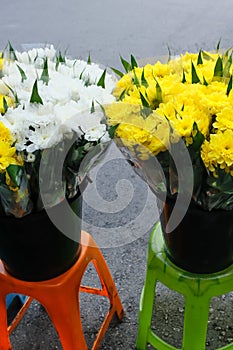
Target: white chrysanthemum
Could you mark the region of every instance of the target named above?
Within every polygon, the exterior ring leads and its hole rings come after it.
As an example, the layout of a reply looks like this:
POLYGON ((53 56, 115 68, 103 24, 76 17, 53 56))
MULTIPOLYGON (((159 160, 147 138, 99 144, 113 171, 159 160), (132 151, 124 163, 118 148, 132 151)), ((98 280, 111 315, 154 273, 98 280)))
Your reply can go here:
POLYGON ((102 110, 98 108, 100 104, 108 104, 114 101, 112 91, 115 85, 115 80, 111 75, 106 72, 105 77, 105 88, 97 85, 104 70, 94 63, 90 64, 81 60, 73 60, 66 57, 57 57, 54 46, 42 48, 34 49, 24 52, 16 52, 17 60, 6 61, 4 65, 2 83, 0 86, 1 91, 7 91, 9 85, 10 94, 17 98, 18 105, 14 108, 9 108, 5 115, 1 117, 4 123, 11 131, 15 139, 15 145, 17 149, 21 151, 25 150, 31 153, 38 149, 42 149, 51 147, 59 142, 69 133, 75 131, 78 137, 83 137, 87 142, 91 142, 100 140, 104 142, 108 140, 108 133, 106 129, 106 125, 102 122, 103 114, 102 110), (32 91, 36 80, 37 82, 37 93, 40 98, 40 102, 36 103, 32 101, 32 91), (93 108, 98 111, 91 114, 93 108), (44 72, 45 64, 47 65, 44 72))

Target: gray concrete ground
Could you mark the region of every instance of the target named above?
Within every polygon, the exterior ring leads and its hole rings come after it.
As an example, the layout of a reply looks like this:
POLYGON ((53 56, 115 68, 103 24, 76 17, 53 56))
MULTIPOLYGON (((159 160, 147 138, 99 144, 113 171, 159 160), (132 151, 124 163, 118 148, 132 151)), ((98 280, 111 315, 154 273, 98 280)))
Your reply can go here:
MULTIPOLYGON (((222 37, 221 45, 225 48, 232 46, 232 0, 217 2, 209 0, 166 0, 162 1, 150 0, 120 0, 116 1, 106 0, 93 1, 67 0, 42 0, 35 2, 28 0, 12 1, 1 0, 1 24, 0 47, 4 47, 9 39, 14 46, 42 43, 52 43, 61 49, 67 49, 70 55, 86 59, 90 51, 93 60, 104 65, 120 68, 119 54, 127 59, 132 52, 137 59, 146 59, 167 54, 167 45, 174 55, 187 50, 195 51, 199 49, 211 50, 215 48, 218 41, 222 37)), ((148 189, 146 184, 136 176, 113 145, 107 157, 93 174, 94 182, 89 185, 84 197, 84 220, 83 227, 93 235, 100 245, 113 276, 126 312, 123 322, 111 324, 101 346, 102 350, 134 349, 137 332, 139 299, 145 275, 146 253, 150 228, 158 218, 154 196, 148 189), (105 209, 111 207, 111 212, 105 209)), ((13 348, 17 350, 37 349, 44 350, 61 348, 57 335, 44 309, 35 300, 24 318, 11 337, 13 348)), ((156 307, 156 330, 163 338, 176 346, 180 346, 184 303, 180 296, 159 285, 156 307)), ((233 293, 212 300, 206 349, 215 349, 233 340, 233 321, 232 317, 233 293)), ((81 306, 85 334, 90 347, 100 323, 108 306, 105 301, 83 295, 81 306)), ((85 277, 87 281, 97 282, 91 266, 85 277)))

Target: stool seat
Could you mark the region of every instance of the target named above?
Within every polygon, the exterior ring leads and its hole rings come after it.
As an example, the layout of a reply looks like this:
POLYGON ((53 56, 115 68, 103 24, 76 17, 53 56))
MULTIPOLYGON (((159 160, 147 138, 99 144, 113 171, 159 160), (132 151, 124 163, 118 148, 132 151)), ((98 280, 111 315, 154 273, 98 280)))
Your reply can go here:
MULTIPOLYGON (((164 242, 160 222, 158 222, 153 229, 150 236, 147 259, 147 268, 144 286, 141 294, 139 314, 139 322, 136 346, 136 350, 143 350, 147 349, 147 344, 150 344, 158 350, 177 350, 177 348, 167 343, 156 335, 152 330, 151 325, 153 308, 156 295, 156 284, 159 281, 167 287, 183 295, 185 302, 184 321, 182 345, 182 350, 202 350, 206 349, 205 345, 208 325, 208 317, 211 298, 233 291, 233 265, 222 271, 210 274, 196 274, 185 271, 173 264, 166 255, 164 242)), ((233 350, 233 342, 219 349, 220 350, 233 350)))
POLYGON ((123 317, 124 311, 115 285, 105 260, 100 250, 91 236, 87 232, 81 231, 81 251, 78 259, 74 265, 67 271, 59 276, 45 281, 31 282, 20 280, 12 276, 6 271, 2 262, 0 260, 0 282, 1 286, 0 291, 0 350, 8 350, 12 349, 10 342, 9 335, 20 321, 33 299, 37 299, 45 308, 51 320, 55 327, 64 350, 87 350, 87 345, 85 339, 81 321, 79 299, 79 292, 84 292, 104 296, 109 299, 110 306, 100 329, 93 344, 92 350, 97 350, 103 337, 114 314, 116 314, 120 321, 123 317), (25 303, 12 323, 9 327, 7 327, 6 296, 11 293, 18 293, 29 296, 25 303), (87 267, 92 261, 100 280, 101 288, 95 288, 81 285, 82 278, 87 267))

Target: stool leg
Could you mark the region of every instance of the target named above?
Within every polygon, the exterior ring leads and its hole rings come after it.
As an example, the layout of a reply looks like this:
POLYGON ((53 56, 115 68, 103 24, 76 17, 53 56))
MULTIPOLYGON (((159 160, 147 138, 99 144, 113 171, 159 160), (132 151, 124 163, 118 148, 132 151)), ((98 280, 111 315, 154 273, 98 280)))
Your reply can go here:
POLYGON ((155 295, 156 282, 157 282, 154 275, 154 271, 153 271, 148 268, 147 270, 146 277, 144 285, 141 296, 140 302, 139 317, 138 332, 136 344, 136 349, 139 350, 146 350, 147 346, 148 332, 151 327, 151 322, 154 303, 155 295))
POLYGON ((72 290, 67 290, 58 292, 56 289, 56 297, 48 298, 50 299, 49 303, 45 302, 43 303, 58 333, 62 346, 64 350, 88 350, 85 339, 82 326, 81 319, 79 303, 79 298, 78 291, 72 290), (56 317, 53 317, 54 311, 56 309, 56 317))
POLYGON ((107 295, 110 301, 111 307, 113 307, 118 318, 120 320, 122 319, 124 315, 124 311, 118 292, 111 274, 110 271, 102 254, 98 247, 95 247, 95 254, 93 262, 100 280, 103 288, 107 289, 107 295))
POLYGON ((0 303, 0 316, 1 314, 0 321, 0 350, 12 350, 12 349, 11 345, 7 328, 7 311, 6 307, 5 296, 2 296, 1 294, 0 303))
POLYGON ((184 322, 183 339, 183 345, 182 349, 195 350, 205 350, 206 337, 208 324, 208 319, 210 300, 206 298, 193 296, 186 299, 185 306, 184 322))

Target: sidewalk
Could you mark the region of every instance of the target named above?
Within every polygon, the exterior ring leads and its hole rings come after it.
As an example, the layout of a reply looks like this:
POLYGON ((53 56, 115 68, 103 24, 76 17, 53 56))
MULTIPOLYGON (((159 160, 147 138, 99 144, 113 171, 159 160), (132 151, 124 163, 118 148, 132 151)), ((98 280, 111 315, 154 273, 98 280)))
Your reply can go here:
MULTIPOLYGON (((131 53, 139 60, 167 55, 169 46, 173 55, 186 51, 196 51, 200 49, 214 50, 220 38, 222 48, 232 47, 232 0, 226 0, 219 2, 196 0, 167 0, 163 1, 147 0, 120 0, 116 1, 108 0, 91 1, 71 0, 41 0, 37 2, 12 0, 1 7, 1 26, 0 47, 4 48, 8 40, 16 47, 41 43, 52 43, 61 50, 66 50, 71 56, 86 59, 90 52, 92 60, 105 66, 121 69, 120 54, 128 61, 131 53)), ((111 325, 101 346, 101 350, 134 350, 137 332, 139 300, 145 274, 147 246, 150 228, 158 217, 155 204, 155 198, 150 192, 144 182, 135 175, 129 165, 116 151, 112 151, 110 159, 100 166, 96 186, 90 184, 85 198, 84 213, 84 228, 93 235, 101 247, 118 289, 126 314, 122 324, 115 323, 111 325), (104 211, 108 205, 112 207, 112 213, 104 211), (96 207, 101 204, 101 210, 97 212, 96 207), (100 204, 99 195, 103 198, 100 204)), ((44 350, 61 349, 57 335, 43 308, 35 300, 11 337, 13 350, 44 350)), ((180 346, 182 332, 183 302, 180 296, 159 285, 158 293, 157 322, 158 333, 173 345, 180 346)), ((214 299, 211 305, 207 349, 214 349, 233 341, 233 293, 214 299)), ((97 329, 104 315, 107 305, 93 297, 82 296, 81 303, 85 334, 90 347, 97 329)), ((90 281, 95 280, 91 267, 86 277, 90 281)))

